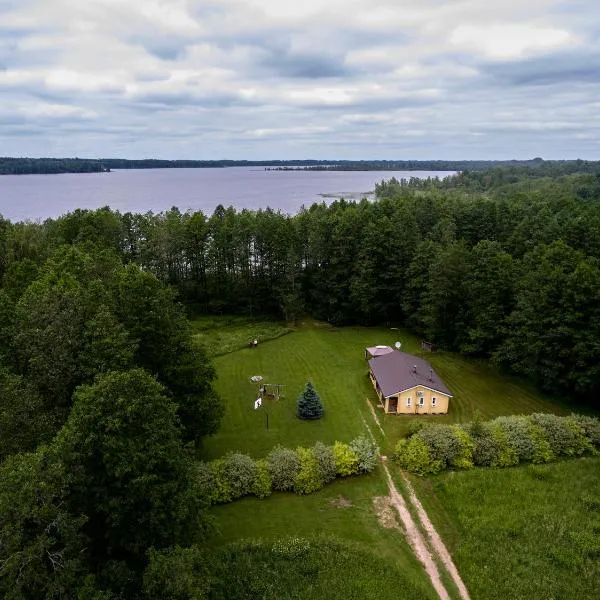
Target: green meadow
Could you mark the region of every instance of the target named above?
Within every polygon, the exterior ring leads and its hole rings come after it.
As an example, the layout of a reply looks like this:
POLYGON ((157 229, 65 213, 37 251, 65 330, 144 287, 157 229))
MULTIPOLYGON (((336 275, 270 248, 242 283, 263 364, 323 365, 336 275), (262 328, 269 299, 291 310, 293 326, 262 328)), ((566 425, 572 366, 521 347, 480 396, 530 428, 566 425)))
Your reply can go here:
POLYGON ((424 479, 413 477, 413 482, 426 509, 452 554, 458 569, 473 597, 497 600, 509 598, 595 600, 600 589, 600 457, 574 459, 546 465, 533 465, 504 469, 475 469, 463 472, 451 472, 424 479))
MULTIPOLYGON (((234 450, 245 452, 256 458, 264 456, 276 444, 292 447, 311 444, 318 440, 328 443, 338 440, 347 442, 365 431, 365 421, 375 431, 367 401, 376 406, 376 395, 368 379, 364 350, 368 346, 401 342, 403 351, 420 354, 428 360, 454 393, 448 415, 432 417, 412 417, 385 415, 377 406, 376 412, 385 431, 390 449, 395 441, 406 434, 410 421, 418 418, 433 422, 464 422, 470 420, 476 410, 486 419, 502 415, 537 412, 568 413, 567 408, 542 396, 521 380, 503 375, 484 362, 473 361, 452 353, 438 352, 420 352, 418 339, 405 331, 386 328, 346 327, 337 328, 307 320, 288 334, 273 340, 261 342, 257 348, 244 348, 214 358, 217 374, 216 388, 225 403, 226 412, 218 433, 205 441, 204 458, 212 459, 234 450), (325 417, 317 422, 303 422, 296 418, 296 402, 308 379, 312 381, 325 407, 325 417), (266 383, 283 384, 285 396, 280 400, 268 399, 259 410, 253 409, 259 386, 250 382, 252 375, 261 375, 266 383)), ((251 339, 251 333, 267 326, 256 322, 245 324, 239 322, 232 327, 234 339, 251 339)), ((230 345, 226 331, 220 333, 222 346, 230 345)), ((211 336, 208 328, 203 335, 211 336)))

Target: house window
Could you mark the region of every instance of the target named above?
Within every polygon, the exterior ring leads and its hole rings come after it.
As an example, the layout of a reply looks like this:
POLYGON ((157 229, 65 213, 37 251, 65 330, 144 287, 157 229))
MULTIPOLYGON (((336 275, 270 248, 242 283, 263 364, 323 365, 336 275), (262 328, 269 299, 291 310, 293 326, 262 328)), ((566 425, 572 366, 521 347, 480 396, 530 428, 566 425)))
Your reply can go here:
POLYGON ((422 397, 420 398, 419 399, 419 406, 422 407, 424 406, 424 398, 422 397))
POLYGON ((406 400, 406 407, 409 408, 411 407, 411 399, 409 396, 406 400))
POLYGON ((432 402, 431 400, 432 407, 435 407, 436 405, 437 399, 434 397, 432 397, 432 402))

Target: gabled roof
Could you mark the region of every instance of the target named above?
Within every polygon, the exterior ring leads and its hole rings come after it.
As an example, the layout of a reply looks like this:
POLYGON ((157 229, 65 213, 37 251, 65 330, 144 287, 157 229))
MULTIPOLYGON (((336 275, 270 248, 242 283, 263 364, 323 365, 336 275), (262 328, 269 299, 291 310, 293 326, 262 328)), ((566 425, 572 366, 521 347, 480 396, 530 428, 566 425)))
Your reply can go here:
POLYGON ((428 362, 421 358, 398 351, 392 352, 369 360, 369 365, 385 398, 390 396, 413 388, 419 385, 442 393, 451 396, 452 394, 442 380, 433 370, 428 362))
POLYGON ((389 346, 378 345, 374 347, 367 347, 366 349, 369 355, 375 357, 382 356, 395 351, 389 346))

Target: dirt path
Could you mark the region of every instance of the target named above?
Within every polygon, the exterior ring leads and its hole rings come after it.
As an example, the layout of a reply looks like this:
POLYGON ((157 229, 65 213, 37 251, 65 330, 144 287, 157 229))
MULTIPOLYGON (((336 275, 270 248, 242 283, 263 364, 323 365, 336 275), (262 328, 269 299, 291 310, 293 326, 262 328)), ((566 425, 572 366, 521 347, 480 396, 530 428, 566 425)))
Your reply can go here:
POLYGON ((441 580, 440 574, 436 564, 428 548, 427 543, 413 519, 411 514, 407 507, 403 497, 398 491, 392 479, 387 464, 381 463, 387 477, 391 503, 398 513, 404 529, 405 536, 414 553, 423 565, 428 576, 436 592, 441 600, 450 600, 450 597, 441 580))
POLYGON ((433 525, 417 496, 410 482, 403 471, 402 473, 403 481, 408 491, 410 501, 416 510, 420 521, 428 536, 431 545, 433 549, 437 554, 457 587, 462 600, 471 600, 468 591, 454 563, 450 554, 433 525))
MULTIPOLYGON (((415 510, 417 514, 422 527, 427 534, 429 545, 414 521, 403 497, 394 484, 386 464, 382 461, 382 465, 387 477, 391 503, 397 511, 402 522, 407 540, 417 557, 423 565, 429 577, 434 588, 442 600, 449 599, 450 597, 441 580, 440 574, 435 561, 429 549, 430 547, 436 556, 452 578, 458 590, 461 600, 470 600, 470 595, 454 563, 450 554, 418 498, 411 483, 405 473, 401 472, 404 484, 408 493, 408 500, 415 510)), ((385 439, 385 433, 370 401, 366 400, 373 418, 385 439)), ((371 438, 376 442, 375 438, 370 428, 361 414, 362 419, 371 438)))

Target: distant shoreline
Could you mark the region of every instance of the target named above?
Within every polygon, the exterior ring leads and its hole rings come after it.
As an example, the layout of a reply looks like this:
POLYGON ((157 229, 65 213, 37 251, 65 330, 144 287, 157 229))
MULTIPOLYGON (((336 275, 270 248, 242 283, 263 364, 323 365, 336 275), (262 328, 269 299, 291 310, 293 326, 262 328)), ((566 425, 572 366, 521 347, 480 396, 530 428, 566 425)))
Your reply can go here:
POLYGON ((600 168, 600 162, 575 160, 565 160, 545 161, 540 158, 529 160, 454 160, 318 160, 314 159, 300 160, 276 160, 262 161, 240 160, 170 160, 148 159, 135 160, 107 158, 97 159, 65 158, 30 158, 0 157, 0 175, 87 173, 109 172, 113 170, 150 169, 209 168, 256 167, 271 171, 436 171, 480 171, 498 167, 519 167, 540 168, 545 166, 569 164, 600 168))

